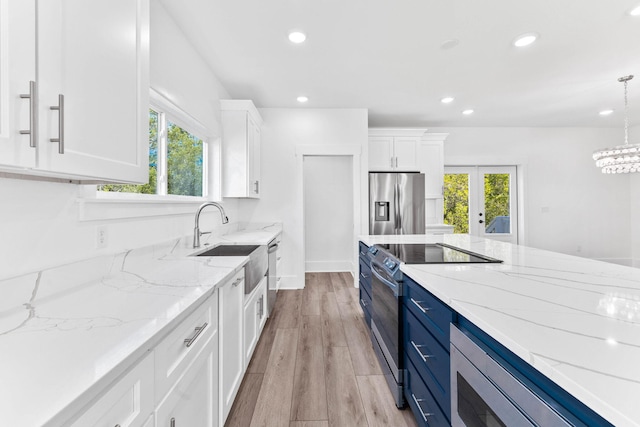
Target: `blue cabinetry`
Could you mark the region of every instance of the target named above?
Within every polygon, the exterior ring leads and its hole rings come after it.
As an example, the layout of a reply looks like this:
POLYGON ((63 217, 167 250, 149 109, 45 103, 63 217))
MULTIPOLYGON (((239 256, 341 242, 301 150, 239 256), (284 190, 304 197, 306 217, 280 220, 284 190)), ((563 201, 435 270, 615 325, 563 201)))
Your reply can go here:
POLYGON ((359 247, 359 301, 364 313, 366 322, 370 329, 371 326, 371 306, 372 302, 371 275, 370 263, 367 256, 368 246, 360 242, 359 247))
POLYGON ((406 368, 405 397, 414 414, 419 425, 426 426, 448 426, 451 413, 449 337, 449 324, 455 321, 455 313, 449 307, 405 275, 403 285, 404 346, 405 350, 404 358, 406 368))

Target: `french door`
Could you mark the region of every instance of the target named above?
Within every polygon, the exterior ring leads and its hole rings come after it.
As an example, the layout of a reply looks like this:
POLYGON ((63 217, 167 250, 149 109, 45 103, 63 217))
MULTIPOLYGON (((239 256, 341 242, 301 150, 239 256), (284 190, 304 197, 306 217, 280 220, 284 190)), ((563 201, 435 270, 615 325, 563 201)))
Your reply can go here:
POLYGON ((467 233, 471 235, 494 239, 516 244, 518 242, 517 183, 515 166, 474 166, 472 167, 445 167, 444 184, 444 223, 454 226, 454 233, 467 233))

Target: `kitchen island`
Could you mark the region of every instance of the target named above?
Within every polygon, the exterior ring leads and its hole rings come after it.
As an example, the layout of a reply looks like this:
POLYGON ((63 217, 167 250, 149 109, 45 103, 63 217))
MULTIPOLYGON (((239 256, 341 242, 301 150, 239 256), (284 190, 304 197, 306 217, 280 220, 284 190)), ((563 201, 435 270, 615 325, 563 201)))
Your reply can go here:
POLYGON ((640 270, 622 266, 464 235, 447 235, 441 236, 409 235, 405 236, 361 236, 360 240, 366 245, 398 243, 444 243, 502 260, 501 264, 457 264, 401 265, 403 272, 462 316, 612 424, 618 426, 640 426, 640 301, 640 270))
MULTIPOLYGON (((255 229, 241 230, 221 236, 207 236, 199 250, 192 247, 192 235, 164 243, 110 255, 101 256, 0 281, 0 410, 3 426, 50 426, 67 425, 140 361, 153 359, 152 350, 222 286, 240 275, 249 258, 245 256, 229 257, 198 257, 190 255, 221 243, 265 245, 283 231, 280 223, 255 229)), ((197 338, 190 330, 188 335, 197 338)))

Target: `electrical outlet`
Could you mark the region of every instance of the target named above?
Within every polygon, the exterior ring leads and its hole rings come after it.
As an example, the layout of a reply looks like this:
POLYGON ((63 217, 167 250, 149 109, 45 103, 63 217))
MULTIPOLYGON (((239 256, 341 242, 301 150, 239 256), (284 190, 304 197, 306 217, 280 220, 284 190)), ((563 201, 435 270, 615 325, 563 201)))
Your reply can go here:
POLYGON ((107 231, 106 226, 98 226, 97 228, 96 243, 96 247, 99 248, 105 248, 107 245, 107 231))

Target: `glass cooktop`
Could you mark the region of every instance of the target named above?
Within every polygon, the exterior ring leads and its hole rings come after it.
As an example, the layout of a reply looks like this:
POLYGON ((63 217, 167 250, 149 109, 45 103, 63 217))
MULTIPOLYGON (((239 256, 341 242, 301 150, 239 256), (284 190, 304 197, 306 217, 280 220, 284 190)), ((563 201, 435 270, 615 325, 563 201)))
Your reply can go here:
POLYGON ((501 263, 502 261, 449 245, 440 243, 434 244, 398 244, 376 245, 399 260, 407 264, 432 264, 455 263, 501 263))

